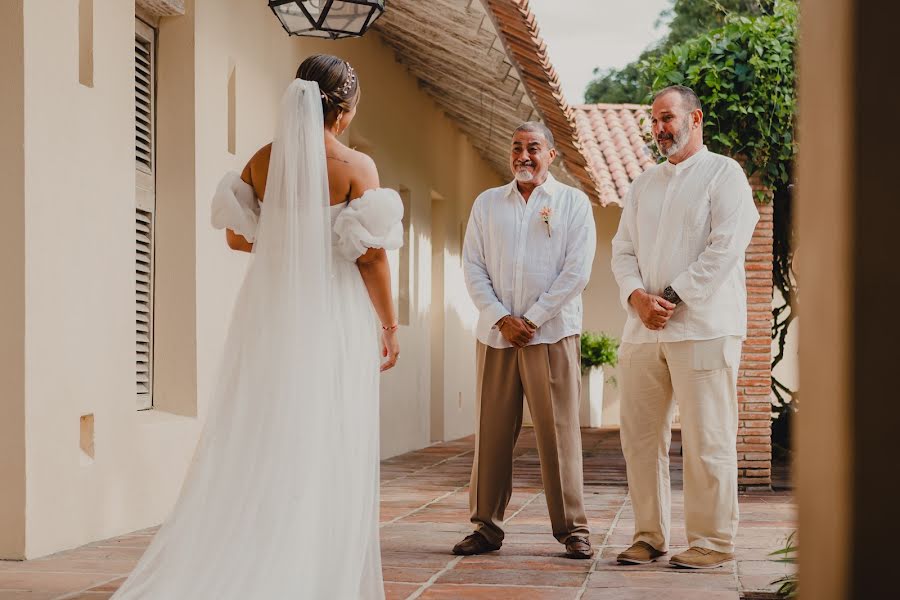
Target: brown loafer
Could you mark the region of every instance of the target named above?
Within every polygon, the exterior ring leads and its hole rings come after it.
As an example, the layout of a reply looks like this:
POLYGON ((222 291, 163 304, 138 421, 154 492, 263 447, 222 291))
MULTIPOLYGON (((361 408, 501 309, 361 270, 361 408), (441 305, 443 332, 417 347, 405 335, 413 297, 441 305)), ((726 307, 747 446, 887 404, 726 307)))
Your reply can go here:
POLYGON ((573 559, 588 559, 592 557, 594 552, 587 537, 579 536, 571 536, 565 540, 566 553, 566 557, 573 559))
POLYGON ((465 538, 454 546, 452 550, 453 554, 466 556, 471 555, 475 555, 500 550, 501 544, 493 544, 482 534, 476 531, 465 538))
POLYGON ((655 548, 647 542, 642 541, 638 541, 617 556, 617 561, 622 564, 647 564, 654 561, 665 553, 655 548))
POLYGON ((716 568, 734 560, 734 554, 721 552, 705 548, 697 547, 690 547, 689 549, 670 558, 670 564, 681 568, 702 569, 707 569, 716 568))

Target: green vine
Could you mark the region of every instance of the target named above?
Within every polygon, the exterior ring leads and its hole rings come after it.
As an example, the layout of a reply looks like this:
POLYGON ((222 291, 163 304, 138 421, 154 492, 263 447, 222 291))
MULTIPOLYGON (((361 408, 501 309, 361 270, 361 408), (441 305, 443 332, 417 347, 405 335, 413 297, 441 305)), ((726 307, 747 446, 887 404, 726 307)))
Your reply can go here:
POLYGON ((641 69, 650 89, 655 90, 674 84, 690 86, 698 95, 704 107, 705 141, 711 150, 734 157, 744 157, 748 175, 757 174, 765 187, 773 191, 784 188, 790 183, 790 165, 797 153, 793 134, 796 105, 794 55, 797 36, 798 9, 795 0, 773 0, 766 12, 757 16, 727 15, 724 26, 678 44, 662 55, 642 62, 641 69))

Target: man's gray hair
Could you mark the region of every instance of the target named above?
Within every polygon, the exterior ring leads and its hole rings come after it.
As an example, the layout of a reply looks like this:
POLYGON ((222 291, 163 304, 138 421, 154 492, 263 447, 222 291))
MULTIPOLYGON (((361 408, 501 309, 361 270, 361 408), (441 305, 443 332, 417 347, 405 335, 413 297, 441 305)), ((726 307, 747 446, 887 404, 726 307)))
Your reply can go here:
POLYGON ((513 133, 513 136, 520 132, 532 132, 541 134, 546 140, 550 148, 555 148, 555 141, 552 133, 548 127, 542 123, 537 121, 528 121, 517 127, 513 133))
POLYGON ((653 103, 657 99, 666 94, 672 92, 678 93, 682 99, 683 105, 687 108, 688 112, 702 108, 698 95, 690 87, 679 85, 673 85, 662 89, 655 94, 652 99, 653 103))

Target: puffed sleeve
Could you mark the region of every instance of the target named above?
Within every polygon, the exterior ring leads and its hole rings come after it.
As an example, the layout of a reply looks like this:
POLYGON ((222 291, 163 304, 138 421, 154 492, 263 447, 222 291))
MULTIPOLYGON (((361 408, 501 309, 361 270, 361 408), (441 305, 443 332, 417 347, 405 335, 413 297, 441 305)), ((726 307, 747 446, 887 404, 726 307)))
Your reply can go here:
POLYGON ((231 229, 242 236, 250 242, 254 242, 257 229, 260 210, 260 206, 252 187, 243 181, 236 172, 227 172, 219 183, 211 204, 211 225, 217 229, 231 229))
POLYGON ((369 248, 383 248, 387 250, 399 249, 403 243, 403 228, 401 223, 404 211, 400 196, 396 191, 385 188, 366 191, 360 198, 353 200, 341 212, 334 222, 334 231, 337 237, 337 246, 339 251, 347 260, 354 261, 364 254, 369 248))

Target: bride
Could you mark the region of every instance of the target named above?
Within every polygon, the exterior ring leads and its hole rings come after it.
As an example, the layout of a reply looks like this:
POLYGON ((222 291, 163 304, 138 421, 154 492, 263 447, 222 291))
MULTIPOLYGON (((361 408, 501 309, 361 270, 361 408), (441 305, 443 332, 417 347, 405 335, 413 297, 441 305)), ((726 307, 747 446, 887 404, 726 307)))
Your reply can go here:
POLYGON ((274 142, 254 155, 241 177, 226 174, 213 201, 213 226, 227 229, 228 246, 253 253, 228 332, 220 374, 198 446, 175 508, 128 579, 113 597, 118 600, 384 599, 378 533, 379 493, 379 372, 395 366, 399 352, 386 251, 402 245, 402 204, 396 191, 381 189, 373 160, 342 145, 336 137, 354 119, 360 86, 352 66, 337 57, 318 54, 305 60, 285 93, 274 142), (386 361, 379 365, 378 320, 381 324, 381 352, 386 361))

